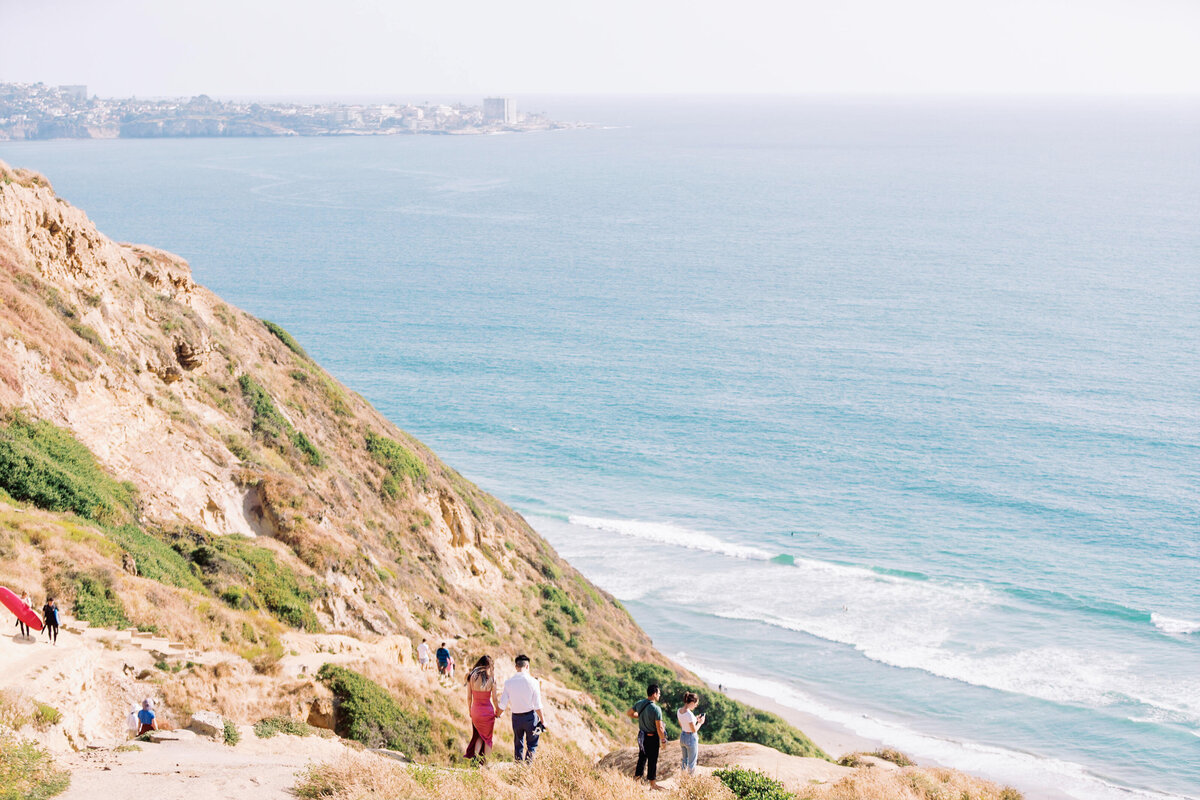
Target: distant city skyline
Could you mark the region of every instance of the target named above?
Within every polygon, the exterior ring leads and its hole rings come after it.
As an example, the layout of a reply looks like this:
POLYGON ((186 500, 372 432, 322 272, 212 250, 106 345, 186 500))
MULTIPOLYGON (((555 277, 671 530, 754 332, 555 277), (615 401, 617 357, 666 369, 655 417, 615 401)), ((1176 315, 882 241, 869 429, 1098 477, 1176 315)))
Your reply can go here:
POLYGON ((1186 0, 1010 0, 1000 3, 971 0, 845 0, 841 2, 747 0, 734 6, 711 0, 566 4, 549 0, 517 0, 502 4, 466 0, 452 5, 356 0, 333 4, 316 0, 212 0, 203 4, 166 4, 141 0, 52 0, 42 3, 0 0, 0 26, 6 33, 0 55, 0 81, 84 84, 101 96, 254 96, 425 95, 843 93, 1076 93, 1099 94, 1200 93, 1200 4, 1186 0))

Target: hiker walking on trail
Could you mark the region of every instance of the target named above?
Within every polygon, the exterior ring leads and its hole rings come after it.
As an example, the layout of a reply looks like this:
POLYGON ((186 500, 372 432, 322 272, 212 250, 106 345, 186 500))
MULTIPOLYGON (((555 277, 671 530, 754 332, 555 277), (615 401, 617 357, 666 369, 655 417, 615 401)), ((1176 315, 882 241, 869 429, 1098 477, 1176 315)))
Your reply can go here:
POLYGON ((500 711, 510 708, 514 738, 514 756, 516 762, 531 761, 537 748, 541 732, 546 730, 542 708, 541 689, 539 681, 529 674, 530 658, 523 654, 517 656, 515 660, 516 674, 506 680, 498 704, 500 711))
POLYGON ((427 641, 423 639, 417 649, 417 654, 420 670, 423 672, 428 669, 430 660, 430 649, 427 641))
POLYGON ((495 722, 502 712, 497 695, 497 688, 494 677, 494 662, 490 656, 484 655, 477 662, 466 679, 468 712, 472 725, 472 736, 465 753, 467 759, 479 759, 482 764, 493 749, 493 734, 495 722))
POLYGON ((652 790, 662 790, 657 781, 657 765, 660 748, 665 738, 665 730, 662 710, 657 701, 662 697, 660 687, 656 682, 648 685, 646 698, 640 700, 627 712, 627 716, 638 720, 639 730, 638 737, 639 755, 635 771, 635 778, 640 779, 644 774, 652 790))
POLYGON ((444 683, 448 679, 452 681, 454 673, 454 659, 444 641, 440 646, 436 651, 435 656, 439 681, 444 683))
POLYGON ((42 610, 44 628, 51 643, 56 645, 59 629, 59 622, 58 609, 53 598, 48 598, 42 610))

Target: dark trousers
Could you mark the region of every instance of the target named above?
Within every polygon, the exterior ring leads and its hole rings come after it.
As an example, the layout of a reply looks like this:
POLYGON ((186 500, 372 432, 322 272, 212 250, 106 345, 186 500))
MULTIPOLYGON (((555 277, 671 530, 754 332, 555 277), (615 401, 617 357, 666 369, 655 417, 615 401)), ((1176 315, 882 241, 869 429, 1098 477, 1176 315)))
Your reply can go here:
POLYGON ((657 767, 660 745, 660 740, 657 734, 639 731, 638 741, 639 745, 639 755, 635 772, 635 778, 640 778, 644 775, 648 781, 656 781, 657 773, 657 767))
POLYGON ((514 754, 516 762, 527 761, 532 761, 539 741, 539 734, 535 729, 538 720, 536 712, 532 711, 512 715, 512 722, 514 737, 514 754))

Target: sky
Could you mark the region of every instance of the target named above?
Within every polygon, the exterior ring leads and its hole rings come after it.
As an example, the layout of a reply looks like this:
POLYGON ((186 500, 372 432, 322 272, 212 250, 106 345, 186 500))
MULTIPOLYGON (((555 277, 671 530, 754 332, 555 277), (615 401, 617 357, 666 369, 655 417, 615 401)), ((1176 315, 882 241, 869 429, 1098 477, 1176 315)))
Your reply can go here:
POLYGON ((287 0, 0 0, 0 82, 84 83, 100 96, 255 96, 552 94, 1063 93, 1107 94, 1200 93, 1200 0, 645 0, 287 0))

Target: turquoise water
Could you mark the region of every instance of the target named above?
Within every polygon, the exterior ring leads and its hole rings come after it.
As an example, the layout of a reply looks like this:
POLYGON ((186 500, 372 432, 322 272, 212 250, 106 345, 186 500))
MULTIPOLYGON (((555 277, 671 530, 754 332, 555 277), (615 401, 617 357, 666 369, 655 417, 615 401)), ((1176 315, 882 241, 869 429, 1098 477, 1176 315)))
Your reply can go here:
POLYGON ((197 279, 237 305, 286 325, 325 366, 466 474, 522 511, 570 561, 624 602, 661 648, 714 681, 758 691, 926 757, 1015 783, 1034 797, 1200 797, 1200 118, 1196 102, 995 101, 989 104, 772 100, 545 101, 555 115, 603 123, 594 129, 524 136, 0 143, 0 159, 41 170, 111 236, 170 248, 190 259, 197 279))

